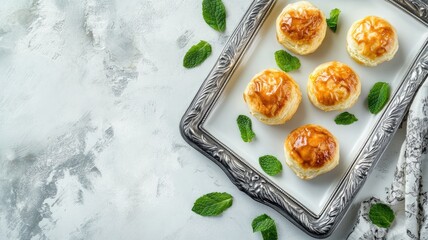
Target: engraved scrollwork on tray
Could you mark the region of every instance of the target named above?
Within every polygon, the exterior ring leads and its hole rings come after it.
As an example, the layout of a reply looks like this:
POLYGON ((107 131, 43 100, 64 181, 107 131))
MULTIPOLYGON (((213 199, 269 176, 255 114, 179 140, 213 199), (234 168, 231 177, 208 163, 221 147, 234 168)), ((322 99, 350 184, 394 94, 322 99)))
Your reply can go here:
POLYGON ((406 11, 410 13, 418 19, 428 25, 428 1, 424 0, 386 0, 398 6, 406 11))

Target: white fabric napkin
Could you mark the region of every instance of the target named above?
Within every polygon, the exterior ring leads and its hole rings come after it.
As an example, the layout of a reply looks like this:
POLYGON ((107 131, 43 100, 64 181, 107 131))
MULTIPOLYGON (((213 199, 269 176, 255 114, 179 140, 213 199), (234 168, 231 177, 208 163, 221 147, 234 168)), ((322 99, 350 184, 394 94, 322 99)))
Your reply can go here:
POLYGON ((427 151, 428 145, 428 80, 425 80, 415 97, 409 111, 407 122, 407 131, 406 138, 402 146, 393 181, 384 203, 390 205, 395 214, 395 220, 389 229, 377 227, 369 220, 368 215, 371 205, 382 201, 376 198, 371 198, 361 203, 356 223, 352 231, 347 240, 398 239, 396 240, 415 239, 428 240, 428 197, 427 186, 423 186, 422 181, 423 177, 428 177, 428 171, 423 171, 422 164, 428 164, 428 155, 427 151))

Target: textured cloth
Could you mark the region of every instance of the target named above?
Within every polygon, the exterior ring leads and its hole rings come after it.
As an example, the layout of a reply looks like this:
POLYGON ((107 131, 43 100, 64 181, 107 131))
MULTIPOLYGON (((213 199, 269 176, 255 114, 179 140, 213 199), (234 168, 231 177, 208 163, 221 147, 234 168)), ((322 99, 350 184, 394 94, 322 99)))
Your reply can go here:
POLYGON ((428 138, 428 81, 426 80, 418 92, 410 108, 407 123, 407 131, 406 138, 401 149, 400 154, 391 188, 387 193, 387 197, 383 202, 391 206, 395 214, 395 220, 389 229, 381 228, 372 224, 368 216, 371 205, 382 201, 376 198, 371 198, 361 203, 356 223, 353 230, 347 240, 398 239, 417 239, 428 240, 428 199, 427 186, 423 186, 422 182, 423 176, 428 177, 428 171, 424 170, 424 164, 428 164, 428 156, 427 152, 428 138))

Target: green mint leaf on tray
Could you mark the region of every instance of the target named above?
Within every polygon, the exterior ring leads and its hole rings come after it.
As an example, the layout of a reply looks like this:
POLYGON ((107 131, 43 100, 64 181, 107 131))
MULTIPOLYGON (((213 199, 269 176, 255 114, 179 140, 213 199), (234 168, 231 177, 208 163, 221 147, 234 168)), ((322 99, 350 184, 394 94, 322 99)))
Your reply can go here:
POLYGON ((252 129, 252 123, 250 118, 244 115, 239 115, 237 119, 237 123, 240 131, 242 140, 245 142, 251 142, 255 136, 255 134, 252 129))
POLYGON ((264 172, 271 176, 275 176, 276 175, 282 171, 282 165, 280 161, 275 157, 270 155, 266 155, 259 158, 259 163, 264 172))
POLYGON ((253 232, 260 232, 268 230, 272 227, 276 225, 275 224, 274 220, 269 217, 268 215, 264 214, 255 218, 252 222, 252 223, 253 232))
POLYGON ((196 200, 193 206, 192 211, 200 215, 205 216, 216 216, 220 214, 230 207, 231 206, 233 202, 233 198, 230 194, 226 193, 212 192, 214 193, 209 193, 201 197, 196 200))
POLYGON ((394 220, 395 216, 393 210, 387 205, 382 203, 378 203, 372 205, 369 212, 369 217, 373 224, 374 224, 379 227, 385 228, 389 228, 394 220))
POLYGON ((187 52, 183 60, 183 66, 186 68, 191 68, 195 67, 199 65, 207 59, 210 55, 212 51, 211 45, 207 42, 201 40, 199 43, 191 47, 187 52))
POLYGON ((326 20, 327 22, 328 27, 334 32, 336 32, 337 28, 337 27, 339 16, 341 12, 339 9, 335 8, 336 9, 331 10, 330 14, 330 18, 326 20))
POLYGON ((276 226, 274 221, 272 218, 265 214, 264 214, 255 218, 252 222, 253 233, 254 232, 258 232, 260 231, 264 240, 277 240, 278 236, 276 226))
POLYGON ((334 120, 336 124, 341 125, 349 125, 359 120, 355 117, 355 115, 348 112, 344 112, 336 116, 335 120, 334 120))
POLYGON ((226 27, 226 12, 225 7, 222 1, 220 0, 203 0, 202 4, 203 16, 204 19, 207 24, 211 27, 217 31, 222 32, 224 32, 226 27))
POLYGON ((287 52, 283 50, 280 50, 275 52, 275 59, 277 64, 280 69, 286 72, 288 72, 299 69, 301 65, 300 61, 297 57, 293 56, 287 52))
POLYGON ((368 106, 369 110, 372 114, 376 114, 380 112, 386 104, 388 101, 390 94, 390 88, 388 84, 389 83, 381 82, 377 82, 372 88, 369 93, 368 98, 368 106))

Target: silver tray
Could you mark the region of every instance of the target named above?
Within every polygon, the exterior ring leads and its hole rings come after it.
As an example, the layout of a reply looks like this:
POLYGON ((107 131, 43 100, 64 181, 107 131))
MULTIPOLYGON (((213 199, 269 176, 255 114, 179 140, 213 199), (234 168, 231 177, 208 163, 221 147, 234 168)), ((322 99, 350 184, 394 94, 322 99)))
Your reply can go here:
MULTIPOLYGON (((315 214, 273 182, 268 177, 252 166, 225 144, 220 141, 203 127, 204 123, 229 81, 239 63, 258 31, 276 3, 276 0, 254 0, 228 41, 218 60, 201 87, 182 119, 180 125, 180 130, 183 137, 189 144, 215 162, 238 188, 257 201, 270 206, 308 234, 317 238, 325 238, 329 236, 342 219, 354 198, 386 148, 402 120, 418 88, 428 76, 428 41, 425 42, 402 80, 393 93, 390 100, 378 121, 374 125, 364 144, 348 169, 320 214, 315 214)), ((387 0, 423 23, 428 28, 428 3, 424 0, 387 0)))

